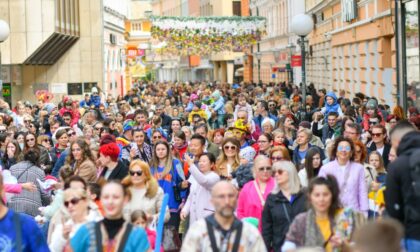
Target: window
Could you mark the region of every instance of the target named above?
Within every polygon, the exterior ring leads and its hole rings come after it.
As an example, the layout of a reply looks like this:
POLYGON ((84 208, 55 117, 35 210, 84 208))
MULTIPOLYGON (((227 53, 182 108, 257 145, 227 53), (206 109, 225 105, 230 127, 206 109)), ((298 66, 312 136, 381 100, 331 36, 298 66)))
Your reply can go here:
POLYGON ((237 16, 241 16, 241 2, 239 1, 234 1, 232 2, 233 6, 233 15, 237 16))
POLYGON ((82 95, 83 93, 83 88, 82 83, 68 83, 67 88, 68 89, 67 91, 68 95, 82 95))

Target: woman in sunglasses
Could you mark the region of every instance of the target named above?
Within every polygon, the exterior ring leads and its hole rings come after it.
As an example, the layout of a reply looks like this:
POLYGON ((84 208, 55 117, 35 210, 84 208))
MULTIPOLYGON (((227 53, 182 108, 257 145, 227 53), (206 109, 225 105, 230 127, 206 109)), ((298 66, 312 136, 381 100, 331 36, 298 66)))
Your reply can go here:
POLYGON ((85 190, 81 189, 75 189, 69 188, 64 191, 63 204, 67 211, 70 217, 67 221, 63 218, 62 222, 56 225, 54 230, 51 236, 51 241, 49 245, 51 251, 56 252, 60 252, 69 250, 69 241, 76 233, 81 226, 86 223, 90 221, 97 221, 103 218, 93 214, 89 210, 89 199, 87 194, 85 190))
POLYGON ((222 143, 221 148, 222 146, 222 151, 219 156, 216 163, 216 170, 222 178, 232 179, 232 173, 236 171, 240 165, 240 159, 239 155, 240 149, 240 142, 235 138, 226 138, 222 143))
MULTIPOLYGON (((149 165, 145 162, 139 160, 135 160, 130 163, 128 176, 122 181, 122 184, 129 189, 131 196, 129 201, 124 208, 124 216, 128 219, 135 210, 141 210, 146 213, 148 221, 157 223, 163 199, 164 194, 157 181, 151 174, 149 165)), ((169 212, 167 208, 165 217, 165 221, 169 220, 169 212)))
POLYGON ((275 186, 271 193, 267 197, 262 214, 262 235, 268 251, 272 251, 276 252, 280 250, 290 225, 298 214, 306 211, 306 199, 301 187, 296 167, 291 161, 280 161, 275 163, 271 166, 274 172, 275 186))
POLYGON ((25 150, 31 148, 37 149, 38 150, 40 154, 39 165, 45 172, 48 175, 51 171, 53 164, 53 160, 52 156, 47 149, 42 146, 37 144, 37 137, 35 134, 31 133, 27 133, 25 137, 25 150))
POLYGON ((187 181, 191 184, 190 189, 190 193, 184 207, 182 208, 181 215, 181 219, 186 219, 189 215, 189 225, 191 225, 198 220, 206 217, 214 213, 214 207, 211 201, 211 188, 221 179, 215 171, 215 162, 216 160, 213 154, 209 153, 205 153, 200 156, 198 164, 198 168, 194 163, 194 160, 188 155, 185 156, 185 162, 187 162, 189 166, 189 171, 191 175, 187 181))
POLYGON ((98 222, 90 222, 80 227, 74 236, 70 240, 71 251, 77 252, 94 251, 133 251, 146 252, 150 248, 146 232, 143 228, 134 227, 123 219, 123 209, 124 205, 127 201, 128 193, 120 182, 110 181, 103 186, 101 193, 101 200, 105 213, 104 219, 98 222))
POLYGON ((248 217, 256 218, 259 222, 259 230, 262 231, 261 218, 262 212, 266 199, 273 189, 275 185, 275 182, 272 176, 271 160, 267 157, 263 155, 259 155, 254 159, 253 173, 255 179, 245 184, 241 190, 238 198, 237 217, 241 219, 248 217))
POLYGON ((335 177, 338 182, 340 190, 340 200, 344 207, 349 207, 363 213, 367 216, 368 210, 368 199, 367 186, 365 180, 365 173, 363 165, 354 161, 355 155, 355 148, 353 142, 349 139, 344 137, 340 137, 336 139, 332 149, 331 158, 332 161, 322 167, 318 175, 324 177, 329 174, 335 177))
POLYGON ((284 160, 289 161, 291 161, 289 150, 284 146, 276 146, 270 149, 270 156, 272 163, 284 160))

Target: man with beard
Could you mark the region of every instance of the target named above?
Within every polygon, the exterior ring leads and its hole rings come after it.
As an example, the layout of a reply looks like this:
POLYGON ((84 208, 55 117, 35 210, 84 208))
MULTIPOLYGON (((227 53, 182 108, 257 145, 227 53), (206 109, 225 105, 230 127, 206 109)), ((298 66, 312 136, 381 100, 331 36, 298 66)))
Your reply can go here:
POLYGON ((242 252, 254 251, 265 252, 266 250, 263 240, 257 228, 246 222, 243 222, 235 217, 234 213, 237 203, 237 199, 238 193, 232 184, 226 181, 220 181, 212 188, 211 197, 211 201, 215 208, 215 213, 206 218, 195 222, 190 228, 183 242, 181 251, 196 251, 207 252, 220 251, 233 252, 244 251, 242 252))

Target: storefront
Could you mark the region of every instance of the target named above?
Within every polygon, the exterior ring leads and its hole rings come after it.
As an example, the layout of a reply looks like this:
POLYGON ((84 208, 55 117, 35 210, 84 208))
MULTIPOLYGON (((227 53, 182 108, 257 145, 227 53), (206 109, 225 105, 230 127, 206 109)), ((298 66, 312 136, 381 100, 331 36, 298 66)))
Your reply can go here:
POLYGON ((396 0, 396 30, 397 62, 398 66, 397 71, 399 90, 399 104, 406 109, 412 106, 416 106, 420 110, 420 69, 419 60, 420 56, 419 39, 419 23, 420 18, 419 13, 419 5, 418 0, 396 0))

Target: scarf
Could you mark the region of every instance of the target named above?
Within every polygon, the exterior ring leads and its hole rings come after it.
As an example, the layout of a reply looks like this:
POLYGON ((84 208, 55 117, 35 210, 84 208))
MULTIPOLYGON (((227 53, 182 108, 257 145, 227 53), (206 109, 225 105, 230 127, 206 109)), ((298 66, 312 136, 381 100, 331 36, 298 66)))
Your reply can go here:
POLYGON ((174 148, 179 151, 180 150, 182 150, 188 146, 188 143, 183 144, 185 145, 179 146, 173 145, 174 148))
MULTIPOLYGON (((323 236, 316 222, 316 218, 315 213, 312 208, 308 211, 306 220, 305 237, 304 246, 307 247, 323 247, 325 241, 323 236)), ((333 224, 333 220, 330 219, 330 224, 332 225, 333 224)))

